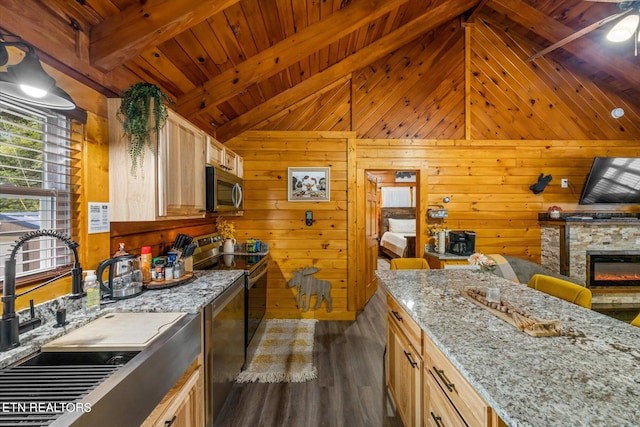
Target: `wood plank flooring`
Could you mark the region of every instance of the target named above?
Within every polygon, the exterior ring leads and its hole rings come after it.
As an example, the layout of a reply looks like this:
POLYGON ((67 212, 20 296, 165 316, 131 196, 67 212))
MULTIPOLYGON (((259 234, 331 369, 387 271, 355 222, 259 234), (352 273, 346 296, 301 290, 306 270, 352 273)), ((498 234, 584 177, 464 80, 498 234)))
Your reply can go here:
POLYGON ((339 427, 343 426, 390 427, 403 426, 386 398, 386 388, 384 384, 384 360, 386 303, 384 291, 379 289, 355 321, 319 321, 316 328, 314 356, 319 375, 316 380, 302 383, 261 384, 257 383, 235 384, 215 426, 235 427, 256 426, 308 427, 323 426, 339 427))

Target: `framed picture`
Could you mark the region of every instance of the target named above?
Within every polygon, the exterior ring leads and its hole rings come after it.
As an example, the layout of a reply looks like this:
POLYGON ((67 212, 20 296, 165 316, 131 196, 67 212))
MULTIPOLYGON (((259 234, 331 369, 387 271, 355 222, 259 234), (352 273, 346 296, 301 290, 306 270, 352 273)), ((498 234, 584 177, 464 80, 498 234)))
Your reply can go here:
POLYGON ((396 171, 395 178, 395 182, 416 182, 416 172, 414 171, 396 171))
POLYGON ((330 201, 330 167, 288 167, 288 201, 330 201))

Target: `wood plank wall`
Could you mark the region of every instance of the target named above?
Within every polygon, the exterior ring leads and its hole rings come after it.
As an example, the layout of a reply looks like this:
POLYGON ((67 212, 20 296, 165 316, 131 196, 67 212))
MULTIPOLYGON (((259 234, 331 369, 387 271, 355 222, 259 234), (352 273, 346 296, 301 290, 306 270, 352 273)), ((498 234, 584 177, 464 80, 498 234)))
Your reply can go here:
MULTIPOLYGON (((251 237, 270 243, 271 260, 269 266, 267 316, 278 318, 309 318, 342 320, 355 319, 355 313, 347 311, 347 235, 348 231, 347 214, 347 141, 353 134, 338 132, 266 132, 252 131, 230 141, 226 144, 244 158, 245 202, 245 216, 231 218, 238 232, 238 240, 243 241, 251 237), (287 167, 313 167, 330 167, 330 202, 287 202, 287 167), (287 281, 293 277, 292 271, 308 266, 320 268, 315 277, 330 281, 332 286, 333 311, 328 313, 324 304, 317 310, 304 313, 297 307, 295 290, 287 287, 287 281), (315 222, 312 226, 305 226, 305 213, 312 209, 315 222)), ((316 300, 314 296, 311 301, 312 307, 316 300)))

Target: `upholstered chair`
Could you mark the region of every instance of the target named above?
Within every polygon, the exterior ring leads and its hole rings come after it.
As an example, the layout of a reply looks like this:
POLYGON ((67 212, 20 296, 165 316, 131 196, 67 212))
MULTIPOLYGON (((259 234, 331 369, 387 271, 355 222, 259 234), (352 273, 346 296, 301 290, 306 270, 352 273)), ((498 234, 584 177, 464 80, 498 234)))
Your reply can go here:
POLYGON ((429 269, 429 266, 427 262, 424 258, 395 258, 390 261, 390 270, 411 269, 429 269))
POLYGON ((540 274, 534 274, 531 278, 528 284, 529 287, 538 290, 591 310, 592 300, 592 294, 590 290, 585 287, 576 284, 559 278, 540 274))
POLYGON ((640 327, 640 312, 630 323, 635 326, 640 327))

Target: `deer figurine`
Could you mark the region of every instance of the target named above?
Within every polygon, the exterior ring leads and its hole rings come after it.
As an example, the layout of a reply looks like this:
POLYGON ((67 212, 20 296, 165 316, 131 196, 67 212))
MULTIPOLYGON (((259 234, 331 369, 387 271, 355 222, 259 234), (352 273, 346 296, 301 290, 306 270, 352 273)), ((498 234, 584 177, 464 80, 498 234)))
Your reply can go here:
POLYGON ((303 312, 309 310, 310 299, 311 295, 317 295, 317 301, 314 307, 314 310, 319 308, 324 298, 327 303, 327 312, 332 312, 332 301, 330 293, 331 287, 331 283, 326 280, 321 280, 311 276, 320 270, 314 267, 307 267, 303 269, 293 271, 293 277, 287 283, 289 288, 296 287, 297 291, 297 302, 299 307, 301 307, 303 312), (303 305, 302 295, 306 297, 303 305))

